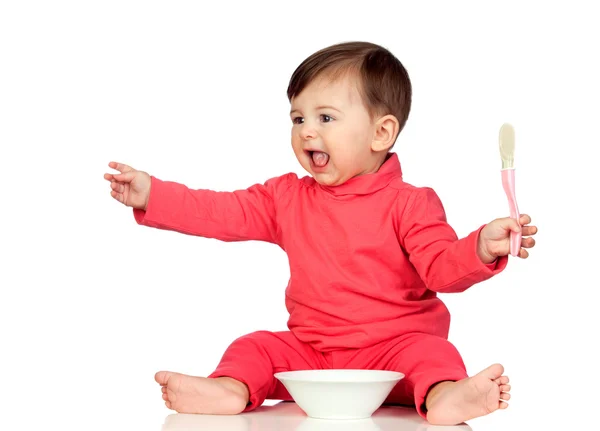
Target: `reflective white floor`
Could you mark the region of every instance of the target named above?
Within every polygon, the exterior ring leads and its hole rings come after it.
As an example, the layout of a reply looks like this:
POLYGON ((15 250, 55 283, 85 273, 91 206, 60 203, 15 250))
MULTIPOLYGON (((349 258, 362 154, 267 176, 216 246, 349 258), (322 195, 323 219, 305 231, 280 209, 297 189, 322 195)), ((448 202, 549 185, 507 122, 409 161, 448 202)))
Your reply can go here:
POLYGON ((421 431, 446 430, 451 431, 469 431, 473 429, 465 424, 458 426, 447 427, 433 426, 422 419, 413 409, 400 407, 381 407, 369 420, 343 421, 319 420, 310 418, 293 403, 282 402, 272 406, 263 406, 252 412, 234 416, 217 416, 205 415, 173 414, 166 417, 161 431, 194 431, 198 430, 223 431, 289 430, 300 431, 421 431))

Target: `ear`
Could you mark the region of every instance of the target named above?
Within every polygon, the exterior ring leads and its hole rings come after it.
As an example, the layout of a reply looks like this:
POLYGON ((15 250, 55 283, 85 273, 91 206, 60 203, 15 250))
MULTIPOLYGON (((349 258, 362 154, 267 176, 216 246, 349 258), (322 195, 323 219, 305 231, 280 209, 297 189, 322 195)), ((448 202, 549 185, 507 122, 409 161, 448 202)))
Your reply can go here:
POLYGON ((399 123, 396 117, 392 115, 387 115, 380 118, 375 124, 374 137, 371 146, 371 150, 375 152, 387 152, 394 143, 396 139, 399 129, 399 123))

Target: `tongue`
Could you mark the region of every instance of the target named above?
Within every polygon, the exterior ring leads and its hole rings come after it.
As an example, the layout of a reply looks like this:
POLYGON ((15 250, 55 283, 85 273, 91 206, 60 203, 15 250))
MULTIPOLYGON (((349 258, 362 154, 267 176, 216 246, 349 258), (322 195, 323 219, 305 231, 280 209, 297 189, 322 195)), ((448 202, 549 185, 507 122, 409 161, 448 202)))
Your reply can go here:
POLYGON ((322 167, 326 165, 328 163, 329 157, 327 153, 315 151, 312 155, 313 160, 314 164, 318 167, 322 167))

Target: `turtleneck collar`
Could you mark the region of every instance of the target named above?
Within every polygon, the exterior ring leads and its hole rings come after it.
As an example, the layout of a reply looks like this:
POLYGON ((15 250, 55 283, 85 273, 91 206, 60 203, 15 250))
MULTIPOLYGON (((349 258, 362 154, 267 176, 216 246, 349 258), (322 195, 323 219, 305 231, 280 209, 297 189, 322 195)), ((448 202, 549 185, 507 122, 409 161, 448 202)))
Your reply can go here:
POLYGON ((368 174, 360 175, 352 178, 341 185, 331 186, 321 185, 315 181, 315 186, 335 196, 358 195, 364 195, 373 193, 387 186, 393 180, 397 178, 402 178, 402 173, 400 163, 396 153, 389 153, 384 162, 377 172, 368 174))

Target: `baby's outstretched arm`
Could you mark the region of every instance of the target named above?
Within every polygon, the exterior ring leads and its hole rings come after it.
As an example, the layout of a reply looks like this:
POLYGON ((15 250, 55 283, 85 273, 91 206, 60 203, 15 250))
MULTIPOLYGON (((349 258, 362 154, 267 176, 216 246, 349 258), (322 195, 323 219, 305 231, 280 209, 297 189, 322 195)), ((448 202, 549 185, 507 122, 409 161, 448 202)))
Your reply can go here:
POLYGON ((127 206, 137 209, 145 210, 147 206, 150 193, 151 182, 151 178, 149 174, 145 172, 137 170, 125 164, 114 162, 110 162, 109 167, 119 171, 119 174, 104 174, 104 178, 111 183, 111 196, 120 202, 127 206))
POLYGON ((134 209, 135 220, 141 225, 224 241, 234 241, 257 240, 279 244, 278 229, 276 219, 276 203, 279 197, 289 186, 292 175, 288 174, 268 180, 263 184, 255 184, 248 188, 230 192, 205 189, 193 189, 173 181, 164 181, 120 163, 111 162, 109 166, 120 171, 120 174, 105 174, 104 178, 111 182, 111 196, 120 202, 134 209))

